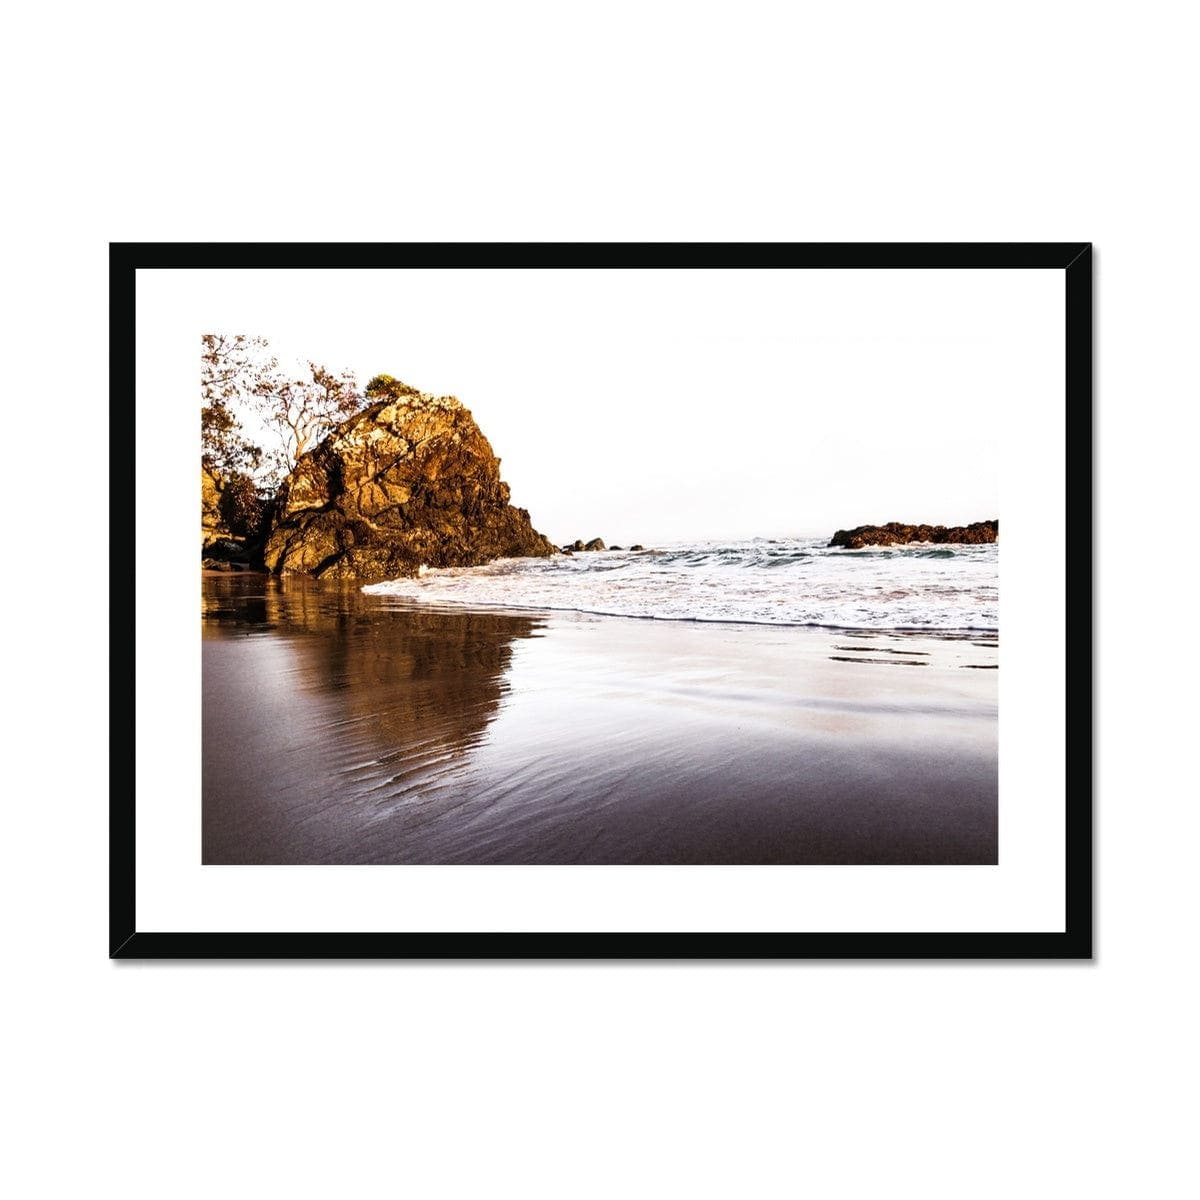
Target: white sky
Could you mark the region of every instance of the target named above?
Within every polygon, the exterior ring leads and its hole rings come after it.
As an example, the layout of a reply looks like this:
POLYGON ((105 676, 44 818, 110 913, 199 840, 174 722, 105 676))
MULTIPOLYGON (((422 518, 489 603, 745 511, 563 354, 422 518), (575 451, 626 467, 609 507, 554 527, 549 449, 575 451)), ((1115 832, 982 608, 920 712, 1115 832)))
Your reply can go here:
POLYGON ((263 334, 282 359, 310 357, 334 369, 352 368, 363 385, 375 373, 387 372, 425 391, 456 395, 469 407, 498 454, 515 503, 529 508, 535 526, 557 542, 600 536, 610 543, 831 533, 838 528, 890 520, 964 523, 1000 515, 995 413, 1017 389, 1046 388, 1048 371, 1061 370, 1063 279, 1062 271, 198 271, 172 273, 179 322, 200 321, 189 337, 204 331, 263 334))

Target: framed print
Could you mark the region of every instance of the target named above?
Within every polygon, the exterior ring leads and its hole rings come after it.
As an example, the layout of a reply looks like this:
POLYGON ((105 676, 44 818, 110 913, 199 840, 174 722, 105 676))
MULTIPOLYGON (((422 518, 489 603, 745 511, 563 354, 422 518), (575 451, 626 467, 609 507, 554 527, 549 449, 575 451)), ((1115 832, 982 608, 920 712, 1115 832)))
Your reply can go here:
POLYGON ((112 731, 110 953, 113 957, 674 958, 1088 958, 1091 954, 1091 244, 572 244, 114 244, 111 248, 112 731))

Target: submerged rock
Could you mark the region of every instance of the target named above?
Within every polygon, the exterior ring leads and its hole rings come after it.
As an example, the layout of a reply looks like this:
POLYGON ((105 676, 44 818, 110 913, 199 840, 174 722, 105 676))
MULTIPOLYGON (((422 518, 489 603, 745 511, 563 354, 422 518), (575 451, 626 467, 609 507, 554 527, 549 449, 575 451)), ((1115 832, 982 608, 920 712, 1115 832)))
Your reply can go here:
POLYGON ((510 488, 499 477, 500 462, 469 412, 456 398, 414 393, 383 399, 348 419, 299 461, 276 498, 264 551, 265 566, 273 572, 299 572, 315 576, 372 580, 416 574, 420 566, 443 567, 480 565, 498 557, 549 556, 556 548, 532 527, 528 511, 510 505, 510 488))
POLYGON ((882 546, 920 542, 939 544, 975 544, 998 542, 998 519, 954 527, 922 525, 908 525, 894 522, 881 526, 862 526, 849 530, 837 530, 828 546, 858 549, 873 545, 882 546))

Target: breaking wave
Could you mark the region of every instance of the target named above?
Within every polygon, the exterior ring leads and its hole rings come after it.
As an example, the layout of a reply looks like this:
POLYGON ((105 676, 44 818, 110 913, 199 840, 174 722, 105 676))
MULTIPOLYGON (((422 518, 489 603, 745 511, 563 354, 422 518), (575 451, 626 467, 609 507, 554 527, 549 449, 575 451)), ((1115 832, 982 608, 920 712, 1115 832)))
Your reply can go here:
POLYGON ((850 550, 827 548, 824 539, 754 539, 741 542, 691 543, 641 551, 582 552, 545 559, 503 559, 481 567, 424 570, 420 576, 367 586, 363 591, 424 602, 479 608, 568 611, 639 618, 875 629, 997 630, 999 617, 998 544, 950 546, 913 545, 850 550))

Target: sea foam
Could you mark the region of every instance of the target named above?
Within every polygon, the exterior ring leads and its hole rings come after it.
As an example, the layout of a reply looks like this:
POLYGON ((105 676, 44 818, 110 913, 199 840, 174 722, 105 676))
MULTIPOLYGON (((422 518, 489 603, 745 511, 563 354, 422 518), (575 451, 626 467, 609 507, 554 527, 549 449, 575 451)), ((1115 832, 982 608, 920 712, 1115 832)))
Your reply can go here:
POLYGON ((638 618, 877 629, 998 630, 998 545, 912 545, 848 550, 827 548, 826 539, 796 538, 680 544, 639 552, 582 552, 545 558, 502 559, 481 567, 424 570, 419 576, 367 586, 363 591, 430 603, 482 608, 560 610, 638 618))

